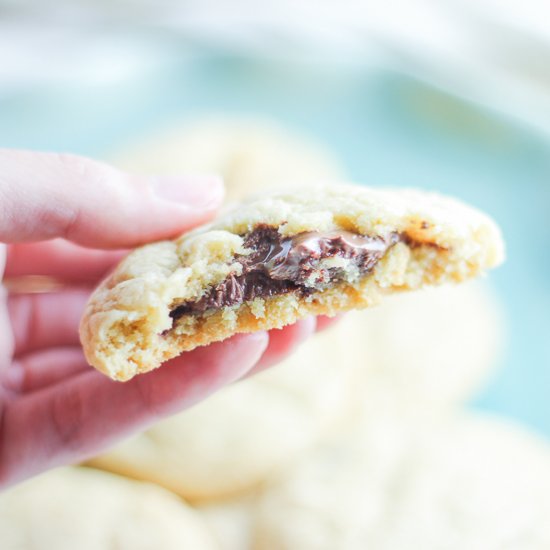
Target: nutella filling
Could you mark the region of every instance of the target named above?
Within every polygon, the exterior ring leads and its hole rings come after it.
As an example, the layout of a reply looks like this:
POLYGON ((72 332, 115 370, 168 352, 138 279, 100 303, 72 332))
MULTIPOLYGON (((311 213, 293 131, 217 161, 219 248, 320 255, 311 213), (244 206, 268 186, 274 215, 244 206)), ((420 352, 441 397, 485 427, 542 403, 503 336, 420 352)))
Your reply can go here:
POLYGON ((175 306, 169 314, 175 321, 184 315, 203 313, 208 310, 230 306, 250 300, 294 292, 304 296, 326 288, 332 283, 344 280, 351 269, 362 276, 370 272, 384 255, 400 238, 397 233, 392 233, 387 237, 370 237, 346 231, 335 231, 323 233, 315 231, 300 233, 291 237, 284 237, 273 227, 261 225, 247 235, 244 242, 244 247, 253 250, 249 255, 241 255, 235 258, 243 267, 240 275, 232 274, 195 302, 185 302, 175 306), (340 258, 347 261, 344 267, 336 262, 323 264, 323 260, 327 260, 332 258, 340 258))
POLYGON ((282 237, 274 227, 263 225, 257 227, 245 237, 244 246, 252 250, 251 254, 238 256, 234 259, 242 265, 241 275, 231 274, 197 301, 178 304, 172 309, 170 316, 175 320, 186 314, 200 314, 206 311, 243 303, 257 297, 264 298, 294 292, 304 296, 326 288, 332 283, 344 280, 352 273, 362 276, 370 272, 391 246, 400 240, 398 233, 392 233, 386 238, 378 236, 365 236, 346 231, 322 232, 306 232, 289 237, 282 237))

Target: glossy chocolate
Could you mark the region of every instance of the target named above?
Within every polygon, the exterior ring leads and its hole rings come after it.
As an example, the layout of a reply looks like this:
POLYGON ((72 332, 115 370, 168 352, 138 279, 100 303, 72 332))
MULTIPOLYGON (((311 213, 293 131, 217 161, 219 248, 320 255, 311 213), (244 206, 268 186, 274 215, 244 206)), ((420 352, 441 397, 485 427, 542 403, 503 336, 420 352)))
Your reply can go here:
POLYGON ((264 298, 291 292, 295 292, 303 296, 325 288, 330 284, 344 279, 345 271, 340 267, 323 266, 322 261, 331 258, 349 259, 348 266, 355 266, 362 275, 369 273, 390 247, 400 239, 398 233, 392 233, 386 238, 378 236, 365 236, 346 231, 320 232, 305 232, 289 237, 282 237, 275 228, 263 225, 257 227, 245 237, 244 246, 251 250, 251 254, 238 256, 235 260, 241 263, 242 271, 240 275, 232 274, 197 301, 178 304, 172 309, 171 316, 174 320, 186 314, 199 314, 211 309, 217 309, 242 303, 258 297, 264 298))

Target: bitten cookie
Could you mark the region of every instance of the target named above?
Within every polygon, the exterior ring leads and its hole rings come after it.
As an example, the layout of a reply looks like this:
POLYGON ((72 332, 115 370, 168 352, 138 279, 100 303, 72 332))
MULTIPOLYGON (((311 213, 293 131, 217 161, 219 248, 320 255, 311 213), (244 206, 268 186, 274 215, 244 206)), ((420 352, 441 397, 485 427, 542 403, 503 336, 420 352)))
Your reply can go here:
POLYGON ((424 286, 468 279, 500 263, 503 257, 503 243, 497 226, 484 214, 458 201, 431 193, 410 190, 392 191, 337 185, 273 194, 238 206, 213 223, 186 234, 175 240, 147 245, 131 253, 92 295, 81 322, 81 339, 88 361, 113 379, 126 380, 139 373, 149 371, 182 352, 223 339, 237 333, 282 327, 308 315, 329 314, 357 307, 367 307, 378 302, 384 293, 416 289, 424 286))
POLYGON ((0 495, 0 545, 3 550, 149 550, 154 549, 171 550, 212 550, 219 548, 200 515, 182 501, 163 489, 149 484, 132 481, 117 476, 86 468, 65 468, 49 472, 6 491, 0 495))

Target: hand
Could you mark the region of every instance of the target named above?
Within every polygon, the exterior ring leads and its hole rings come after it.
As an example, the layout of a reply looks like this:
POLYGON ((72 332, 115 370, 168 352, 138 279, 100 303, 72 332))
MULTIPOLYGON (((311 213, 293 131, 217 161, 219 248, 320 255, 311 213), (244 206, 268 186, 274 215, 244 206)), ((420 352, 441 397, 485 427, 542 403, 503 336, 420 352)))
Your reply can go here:
POLYGON ((16 294, 0 290, 0 486, 6 486, 50 468, 89 458, 122 438, 145 428, 161 418, 191 406, 225 385, 277 362, 316 329, 316 319, 307 319, 279 331, 241 335, 182 355, 156 370, 125 383, 114 382, 88 366, 79 345, 78 323, 90 291, 123 255, 120 249, 175 235, 211 218, 223 199, 223 186, 217 178, 148 178, 127 175, 103 164, 75 156, 0 150, 0 241, 9 245, 0 244, 0 275, 15 281, 29 275, 56 277, 64 286, 50 293, 16 294))

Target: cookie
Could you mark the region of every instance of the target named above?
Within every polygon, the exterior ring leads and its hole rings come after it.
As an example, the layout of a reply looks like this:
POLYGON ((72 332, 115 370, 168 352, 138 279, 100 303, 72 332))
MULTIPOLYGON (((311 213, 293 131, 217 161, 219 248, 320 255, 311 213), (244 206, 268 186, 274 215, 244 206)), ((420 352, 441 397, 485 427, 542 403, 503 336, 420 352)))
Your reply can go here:
POLYGON ((110 548, 121 550, 149 550, 155 548, 166 550, 214 550, 218 547, 201 517, 182 501, 166 491, 152 485, 132 481, 95 470, 84 468, 65 468, 44 474, 11 489, 0 495, 0 540, 2 550, 103 550, 110 548))
POLYGON ((112 154, 108 160, 120 168, 132 172, 148 174, 203 173, 218 173, 223 177, 226 187, 228 201, 238 200, 262 190, 295 183, 301 186, 345 179, 346 174, 339 161, 326 149, 314 140, 279 125, 272 121, 255 118, 218 116, 213 114, 195 121, 177 125, 129 145, 112 154))
POLYGON ((256 504, 256 494, 251 494, 237 498, 221 501, 200 506, 195 508, 209 529, 218 544, 220 550, 250 550, 252 543, 251 539, 253 528, 254 507, 256 504))
POLYGON ((358 379, 356 385, 360 400, 367 401, 379 396, 396 409, 401 409, 405 403, 411 408, 426 408, 434 411, 448 409, 470 399, 487 381, 494 371, 502 355, 505 329, 500 304, 486 281, 474 281, 459 285, 446 285, 388 297, 380 306, 349 314, 349 347, 345 353, 346 361, 356 361, 358 379))
POLYGON ((544 550, 550 547, 550 445, 545 441, 507 421, 480 415, 463 413, 453 419, 421 429, 404 421, 371 427, 367 434, 356 430, 313 451, 292 468, 282 472, 269 484, 256 507, 253 550, 290 549, 390 550, 406 548, 461 550, 466 548, 476 550, 544 550))
MULTIPOLYGON (((483 384, 494 370, 501 353, 504 336, 501 307, 493 291, 487 284, 448 285, 415 293, 403 293, 391 297, 378 307, 352 314, 356 325, 349 328, 359 336, 350 338, 342 351, 345 362, 357 361, 358 380, 355 387, 366 399, 373 393, 382 393, 396 404, 406 400, 425 407, 447 408, 470 398, 483 384)), ((224 177, 228 201, 241 200, 252 193, 280 187, 294 180, 301 187, 325 180, 339 181, 345 171, 331 153, 310 139, 265 120, 210 116, 189 124, 176 126, 129 147, 113 156, 113 161, 128 170, 153 173, 216 172, 224 177)))
POLYGON ((211 224, 201 227, 174 240, 147 245, 132 252, 96 290, 88 303, 80 327, 81 340, 89 363, 114 379, 127 380, 139 373, 149 371, 182 352, 226 338, 234 334, 281 327, 309 315, 334 315, 340 311, 373 305, 385 294, 448 282, 459 282, 475 276, 500 263, 503 257, 503 245, 499 230, 490 218, 458 201, 427 192, 374 190, 356 186, 336 185, 273 194, 240 205, 211 224))
POLYGON ((348 413, 350 396, 355 381, 354 364, 342 364, 341 353, 347 344, 350 325, 346 318, 339 323, 312 337, 276 367, 227 387, 190 409, 160 422, 142 434, 137 435, 92 460, 90 464, 125 475, 157 483, 194 502, 218 500, 242 493, 258 485, 276 469, 290 462, 317 442, 348 413))

